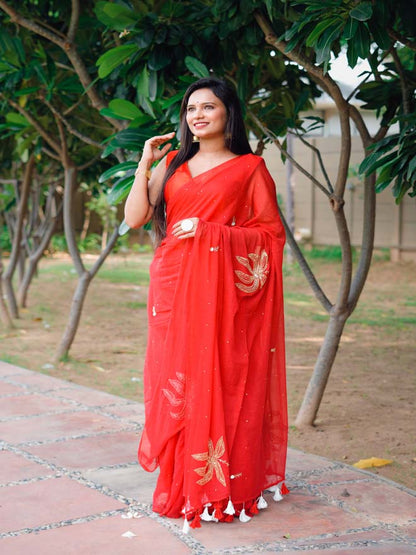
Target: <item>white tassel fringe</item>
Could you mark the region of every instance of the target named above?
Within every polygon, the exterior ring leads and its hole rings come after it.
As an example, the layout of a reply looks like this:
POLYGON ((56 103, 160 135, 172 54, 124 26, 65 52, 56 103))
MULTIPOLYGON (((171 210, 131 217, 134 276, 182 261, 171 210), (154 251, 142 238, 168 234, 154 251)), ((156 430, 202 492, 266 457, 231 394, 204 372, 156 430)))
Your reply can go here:
POLYGON ((224 514, 233 515, 235 514, 235 510, 232 502, 230 497, 226 509, 224 510, 224 514))
POLYGON ((268 503, 267 502, 263 496, 262 494, 261 494, 257 501, 257 505, 258 509, 265 509, 268 507, 268 503))
POLYGON ((188 534, 190 529, 190 526, 188 521, 185 515, 184 522, 182 532, 184 534, 188 534))
POLYGON ((273 498, 274 501, 278 502, 282 500, 283 500, 283 495, 281 493, 279 486, 276 486, 276 489, 273 498))
POLYGON ((244 508, 243 508, 240 513, 239 518, 240 522, 245 523, 250 521, 252 519, 246 513, 244 508))
POLYGON ((208 509, 208 507, 212 504, 208 504, 207 506, 206 504, 204 510, 200 516, 201 520, 208 522, 213 521, 214 519, 213 515, 210 515, 208 509))

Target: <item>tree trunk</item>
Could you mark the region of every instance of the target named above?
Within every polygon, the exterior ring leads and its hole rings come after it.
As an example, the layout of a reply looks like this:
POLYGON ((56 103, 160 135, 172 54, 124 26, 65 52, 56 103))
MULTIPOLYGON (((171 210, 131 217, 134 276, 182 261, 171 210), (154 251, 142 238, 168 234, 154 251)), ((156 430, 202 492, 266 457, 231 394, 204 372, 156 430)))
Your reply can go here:
POLYGON ((22 232, 31 182, 34 165, 34 156, 32 155, 29 159, 25 169, 25 173, 23 181, 15 227, 15 232, 13 238, 12 250, 10 256, 9 263, 3 277, 3 281, 5 292, 12 318, 19 318, 18 308, 12 282, 12 279, 17 265, 19 261, 22 238, 22 232))
POLYGON ((110 239, 91 269, 89 271, 85 269, 76 241, 76 237, 73 219, 73 196, 76 189, 77 181, 77 172, 75 166, 66 166, 65 171, 64 202, 64 221, 65 235, 69 251, 78 275, 78 283, 74 294, 72 300, 69 318, 66 329, 56 353, 55 358, 57 360, 65 359, 68 355, 76 334, 80 320, 83 306, 90 283, 107 257, 110 253, 116 242, 118 237, 118 225, 116 226, 110 239))
POLYGON ((92 278, 88 271, 84 271, 83 275, 79 279, 75 292, 72 299, 71 308, 69 318, 66 329, 57 350, 55 357, 57 361, 62 360, 68 357, 69 350, 74 340, 79 324, 84 303, 90 282, 92 278))
MULTIPOLYGON (((294 206, 294 185, 293 166, 290 158, 288 158, 285 163, 286 169, 286 219, 292 234, 294 234, 295 221, 294 206)), ((287 151, 290 156, 293 156, 293 136, 289 131, 287 134, 287 151)), ((293 253, 289 245, 287 252, 286 260, 289 265, 293 264, 293 253)))
POLYGON ((62 360, 67 357, 75 337, 80 320, 83 306, 88 290, 89 285, 103 263, 112 250, 118 238, 118 224, 114 230, 105 248, 89 271, 85 270, 79 278, 78 284, 72 299, 70 314, 68 323, 62 339, 55 356, 56 360, 62 360))
POLYGON ((27 307, 27 297, 29 288, 33 278, 36 273, 38 264, 45 250, 48 246, 56 226, 56 219, 57 213, 51 219, 46 230, 43 235, 40 243, 34 252, 30 255, 28 264, 24 275, 19 287, 17 295, 19 306, 23 308, 27 307))
POLYGON ((2 286, 2 282, 3 266, 1 252, 0 253, 0 318, 5 328, 9 329, 13 328, 13 323, 11 318, 6 304, 4 299, 2 286))
POLYGON ((349 315, 347 311, 341 314, 337 314, 335 309, 331 314, 324 340, 322 345, 310 380, 300 408, 295 421, 295 425, 299 428, 309 426, 313 426, 327 383, 338 349, 345 324, 349 315))

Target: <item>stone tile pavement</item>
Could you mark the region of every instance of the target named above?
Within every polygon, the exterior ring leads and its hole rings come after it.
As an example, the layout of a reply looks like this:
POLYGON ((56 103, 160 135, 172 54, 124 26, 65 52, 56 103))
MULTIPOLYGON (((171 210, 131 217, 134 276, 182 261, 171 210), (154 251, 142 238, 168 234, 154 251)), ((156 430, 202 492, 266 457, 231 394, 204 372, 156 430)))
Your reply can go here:
POLYGON ((178 554, 312 553, 316 555, 401 555, 416 554, 416 492, 367 472, 339 463, 291 449, 289 450, 287 483, 292 493, 277 504, 266 494, 269 507, 244 525, 238 521, 228 524, 203 523, 202 528, 183 534, 181 521, 159 517, 151 511, 151 498, 156 476, 143 472, 136 462, 136 451, 144 416, 143 405, 0 362, 0 554, 5 555, 73 555, 178 554))

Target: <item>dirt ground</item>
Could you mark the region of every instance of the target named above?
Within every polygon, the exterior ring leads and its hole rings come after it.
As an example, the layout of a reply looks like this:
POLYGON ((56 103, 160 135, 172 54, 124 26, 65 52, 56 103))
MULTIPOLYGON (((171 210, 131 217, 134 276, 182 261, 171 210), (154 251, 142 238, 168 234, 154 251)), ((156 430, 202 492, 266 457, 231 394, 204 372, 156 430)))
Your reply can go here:
MULTIPOLYGON (((326 329, 326 316, 299 270, 295 268, 285 270, 285 309, 286 313, 288 402, 290 421, 289 446, 350 464, 362 459, 376 457, 393 460, 392 464, 371 470, 416 490, 416 345, 415 341, 416 309, 415 263, 394 264, 384 260, 375 260, 359 304, 347 325, 314 428, 299 431, 293 425, 326 329)), ((29 304, 11 332, 2 331, 0 337, 0 359, 54 376, 137 400, 142 400, 142 371, 146 340, 146 271, 152 256, 145 254, 123 258, 114 256, 106 262, 104 269, 91 284, 78 333, 67 362, 53 363, 54 352, 64 330, 76 277, 67 258, 56 257, 42 260, 40 275, 33 283, 29 296, 29 304)), ((339 264, 313 259, 312 265, 329 297, 334 298, 339 280, 339 264)))

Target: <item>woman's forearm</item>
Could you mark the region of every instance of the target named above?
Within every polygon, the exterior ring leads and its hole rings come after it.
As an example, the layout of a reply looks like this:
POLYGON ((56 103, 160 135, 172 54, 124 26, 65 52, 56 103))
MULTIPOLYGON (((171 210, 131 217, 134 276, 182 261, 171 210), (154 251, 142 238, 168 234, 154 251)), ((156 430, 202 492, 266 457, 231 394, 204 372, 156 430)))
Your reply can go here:
POLYGON ((153 210, 149 200, 149 180, 150 164, 142 160, 139 164, 135 174, 135 179, 131 190, 126 200, 124 214, 125 212, 125 220, 128 226, 132 228, 138 228, 148 222, 152 214, 153 210))

